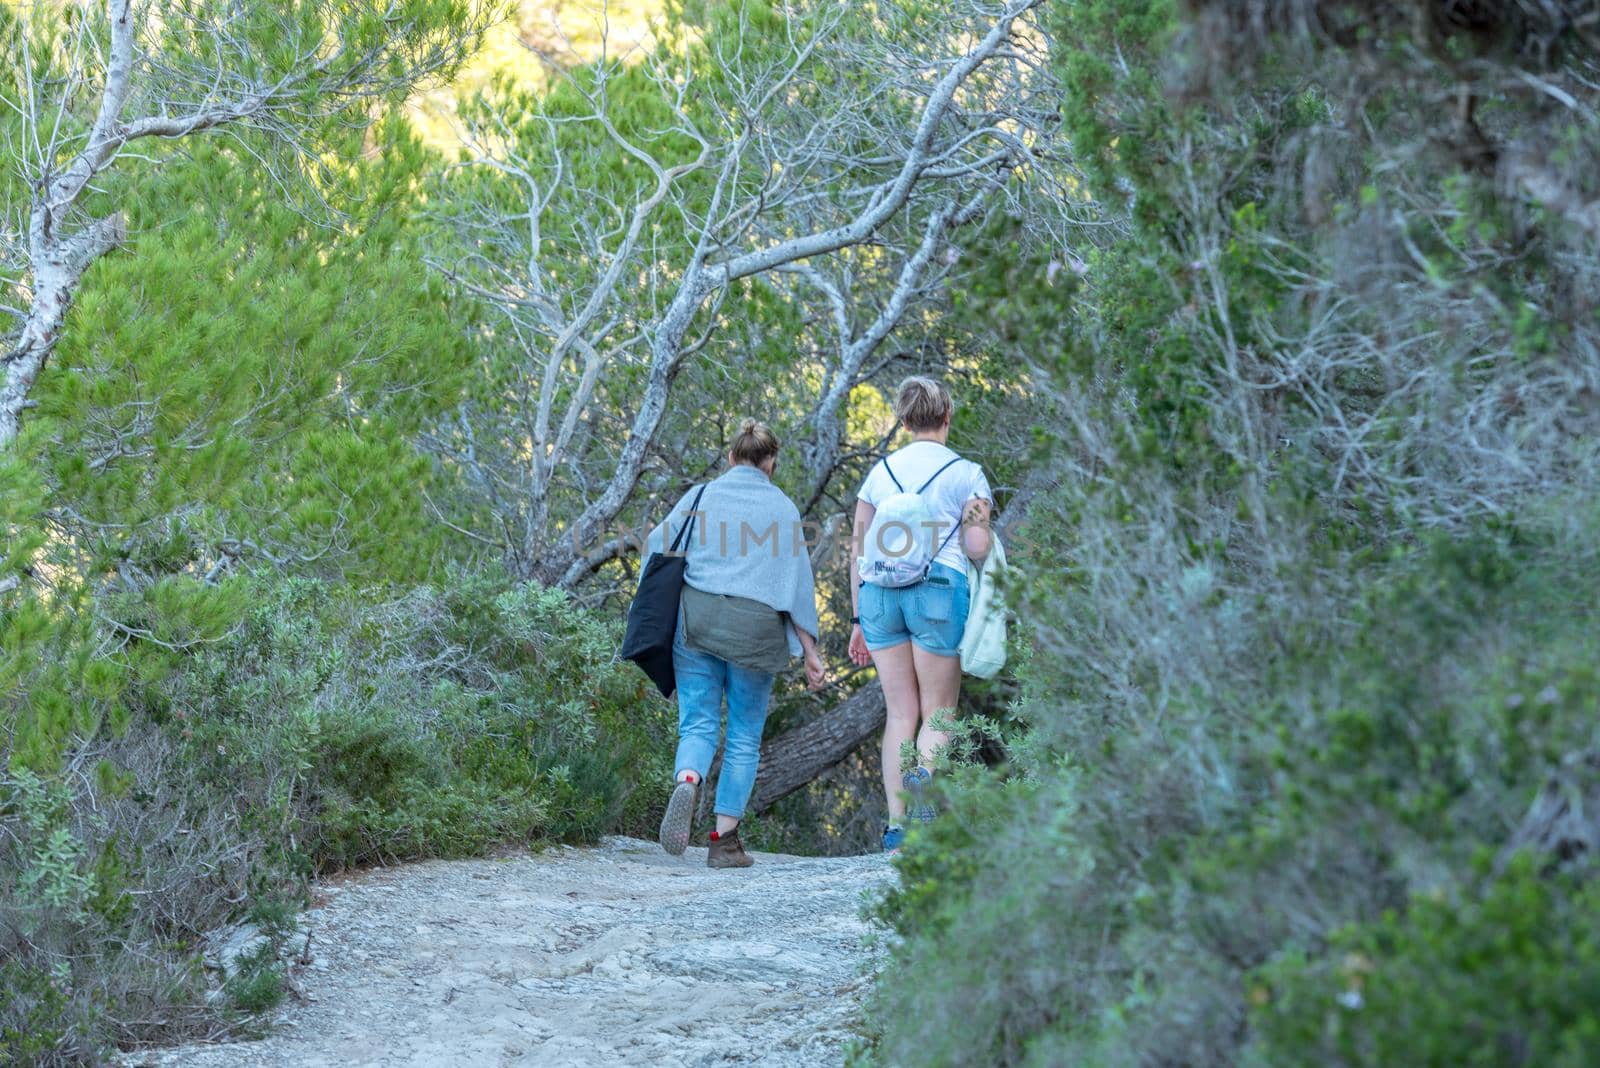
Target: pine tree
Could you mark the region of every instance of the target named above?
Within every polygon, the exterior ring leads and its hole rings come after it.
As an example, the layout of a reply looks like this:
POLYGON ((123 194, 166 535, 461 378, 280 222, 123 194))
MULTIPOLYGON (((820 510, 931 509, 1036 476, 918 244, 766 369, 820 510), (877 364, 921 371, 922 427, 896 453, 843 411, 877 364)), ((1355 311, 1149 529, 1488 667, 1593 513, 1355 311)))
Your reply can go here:
MULTIPOLYGON (((165 670, 180 650, 226 630, 242 608, 225 579, 243 565, 288 566, 368 580, 425 575, 441 555, 441 528, 424 520, 429 465, 407 445, 408 436, 460 387, 462 336, 417 251, 417 192, 430 157, 402 123, 370 117, 398 110, 406 72, 448 69, 461 45, 438 51, 447 26, 472 37, 470 5, 448 3, 407 11, 414 40, 383 43, 412 59, 376 76, 393 83, 361 96, 367 115, 307 96, 264 121, 233 127, 229 137, 146 141, 140 154, 118 158, 70 211, 74 227, 116 218, 120 243, 89 259, 67 302, 47 363, 29 389, 19 435, 0 452, 0 706, 7 729, 0 758, 48 769, 77 740, 118 724, 118 679, 165 670)), ((18 147, 15 165, 0 169, 0 311, 15 315, 24 342, 39 292, 27 228, 38 186, 28 181, 42 85, 87 77, 63 47, 76 33, 109 34, 75 10, 29 9, 25 26, 9 7, 0 9, 0 37, 31 46, 7 58, 0 94, 25 106, 0 109, 0 141, 18 147)), ((362 25, 358 8, 316 5, 330 35, 376 47, 386 31, 362 25)), ((56 102, 69 132, 82 144, 84 103, 66 94, 56 102)), ((151 61, 133 72, 136 88, 173 84, 151 61)), ((167 26, 165 43, 209 25, 198 8, 190 22, 167 26)), ((265 42, 274 23, 264 7, 255 43, 265 42)), ((135 92, 129 109, 150 103, 135 92)))

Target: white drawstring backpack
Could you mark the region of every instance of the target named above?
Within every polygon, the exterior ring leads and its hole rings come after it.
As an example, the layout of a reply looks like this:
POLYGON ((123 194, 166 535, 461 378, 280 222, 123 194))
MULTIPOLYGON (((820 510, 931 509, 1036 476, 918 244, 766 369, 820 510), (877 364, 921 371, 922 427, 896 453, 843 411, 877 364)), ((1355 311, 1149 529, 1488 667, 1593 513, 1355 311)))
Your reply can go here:
POLYGON ((934 534, 943 524, 937 523, 923 495, 939 476, 962 459, 958 457, 945 463, 914 492, 907 492, 885 459, 880 462, 899 491, 879 503, 869 528, 863 555, 858 562, 858 576, 865 582, 887 588, 903 588, 925 580, 933 561, 960 529, 958 521, 939 545, 934 545, 934 534))
POLYGON ((959 649, 962 672, 980 678, 993 678, 1007 662, 1007 615, 1003 597, 996 581, 998 574, 1007 568, 1005 554, 999 537, 994 534, 990 554, 981 568, 968 559, 966 565, 970 596, 968 614, 959 649))

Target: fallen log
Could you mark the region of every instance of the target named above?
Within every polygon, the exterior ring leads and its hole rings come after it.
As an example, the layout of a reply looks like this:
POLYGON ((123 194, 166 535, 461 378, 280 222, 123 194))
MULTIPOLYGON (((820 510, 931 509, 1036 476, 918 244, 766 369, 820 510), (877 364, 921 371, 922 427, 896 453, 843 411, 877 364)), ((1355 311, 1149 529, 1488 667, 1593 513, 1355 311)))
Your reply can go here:
POLYGON ((805 786, 824 771, 842 761, 864 743, 881 734, 886 718, 885 703, 880 685, 875 680, 858 690, 834 708, 813 720, 768 741, 763 745, 760 764, 748 811, 757 812, 805 786))

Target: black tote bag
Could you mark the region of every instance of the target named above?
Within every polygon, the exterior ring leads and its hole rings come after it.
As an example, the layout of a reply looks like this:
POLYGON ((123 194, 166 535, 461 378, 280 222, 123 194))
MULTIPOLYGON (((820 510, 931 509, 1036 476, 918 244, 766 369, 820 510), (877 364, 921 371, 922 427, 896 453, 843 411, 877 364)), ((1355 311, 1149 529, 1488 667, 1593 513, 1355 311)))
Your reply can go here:
POLYGON ((671 543, 670 552, 652 554, 646 562, 635 596, 630 606, 621 656, 637 664, 656 686, 664 697, 670 697, 676 689, 672 652, 687 561, 688 539, 705 490, 703 485, 690 507, 688 521, 671 543))

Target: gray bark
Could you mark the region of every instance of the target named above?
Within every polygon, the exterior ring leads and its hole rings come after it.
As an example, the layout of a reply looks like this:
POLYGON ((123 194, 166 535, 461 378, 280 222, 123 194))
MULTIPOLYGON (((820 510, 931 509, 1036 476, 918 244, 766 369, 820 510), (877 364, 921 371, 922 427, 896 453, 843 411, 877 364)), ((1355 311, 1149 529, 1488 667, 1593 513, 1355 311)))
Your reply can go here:
POLYGON ((758 812, 807 785, 818 776, 881 734, 886 718, 885 702, 879 682, 873 681, 827 712, 810 722, 767 741, 762 748, 760 768, 748 807, 748 812, 758 812))
POLYGON ((921 241, 902 264, 892 288, 877 315, 859 333, 851 328, 849 303, 842 287, 807 261, 795 272, 825 295, 832 309, 837 337, 838 356, 825 374, 820 395, 809 419, 810 439, 804 449, 811 482, 803 497, 801 512, 808 515, 821 499, 838 466, 844 437, 839 417, 849 393, 866 379, 865 366, 913 306, 941 285, 944 275, 930 269, 936 253, 953 231, 977 219, 1008 171, 999 171, 994 182, 981 185, 965 203, 938 208, 927 220, 921 241))
POLYGON ((589 184, 583 161, 566 159, 557 120, 546 119, 547 136, 528 141, 498 107, 473 116, 465 133, 469 166, 495 171, 517 186, 518 211, 508 215, 497 195, 463 204, 451 218, 456 236, 432 261, 435 268, 493 308, 502 325, 492 343, 509 346, 522 370, 513 403, 474 415, 484 424, 471 435, 442 424, 426 445, 462 466, 487 495, 507 535, 484 533, 479 540, 501 540, 513 571, 562 588, 576 586, 630 546, 614 529, 657 453, 675 383, 689 360, 716 336, 716 315, 707 313, 742 279, 783 270, 813 274, 835 252, 866 244, 890 246, 885 262, 902 264, 884 302, 859 333, 847 332, 813 420, 817 457, 830 474, 838 462, 838 412, 868 358, 940 279, 934 255, 953 229, 977 219, 988 197, 1033 156, 1020 131, 1036 127, 1030 66, 1014 62, 1019 23, 1041 0, 1013 0, 998 9, 952 1, 972 36, 941 26, 883 67, 881 93, 908 102, 900 126, 872 131, 883 147, 868 158, 839 148, 863 139, 849 95, 818 111, 818 124, 796 121, 789 101, 832 92, 861 95, 853 84, 825 89, 800 80, 839 27, 826 16, 771 61, 726 57, 721 77, 735 97, 714 120, 684 104, 683 87, 691 74, 666 60, 648 60, 673 132, 699 148, 692 160, 671 164, 613 123, 606 83, 615 65, 603 60, 570 88, 587 99, 585 115, 560 120, 590 124, 644 170, 638 191, 618 195, 613 184, 589 184), (644 373, 615 446, 587 469, 575 439, 590 430, 600 405, 619 402, 606 392, 615 373, 631 365, 644 373), (652 225, 669 215, 686 222, 690 239, 676 249, 653 245, 652 225), (822 179, 831 175, 865 184, 842 192, 822 179), (557 494, 572 500, 566 515, 551 514, 557 494), (893 245, 906 230, 914 234, 903 254, 893 245), (500 459, 482 450, 493 439, 500 459))
POLYGON ((1496 867, 1503 869, 1515 853, 1527 850, 1537 854, 1547 870, 1571 866, 1592 867, 1600 857, 1600 752, 1589 751, 1569 755, 1547 781, 1534 800, 1524 818, 1499 855, 1496 867))
MULTIPOLYGON (((683 342, 693 317, 712 294, 733 281, 864 242, 906 206, 924 175, 936 161, 935 139, 965 81, 1007 42, 1017 19, 1041 0, 1011 0, 988 32, 937 81, 925 104, 908 152, 897 174, 874 194, 869 207, 847 224, 818 233, 800 235, 716 264, 707 264, 709 228, 654 336, 649 381, 617 466, 601 497, 588 507, 571 527, 573 537, 562 539, 541 565, 546 576, 563 581, 578 559, 577 544, 592 541, 600 529, 615 520, 638 484, 647 449, 654 443, 666 410, 670 388, 683 363, 683 342)), ((1004 155, 990 164, 991 169, 999 165, 1004 155)))

